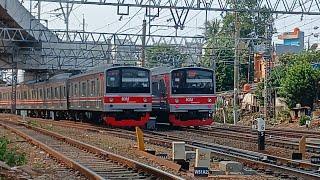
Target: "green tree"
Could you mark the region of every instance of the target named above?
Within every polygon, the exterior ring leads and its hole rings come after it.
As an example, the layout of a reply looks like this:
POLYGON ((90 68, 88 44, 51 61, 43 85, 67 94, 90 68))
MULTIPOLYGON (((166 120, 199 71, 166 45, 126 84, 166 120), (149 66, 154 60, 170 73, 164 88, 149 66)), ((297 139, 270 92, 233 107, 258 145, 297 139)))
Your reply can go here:
POLYGON ((317 82, 319 79, 319 74, 317 70, 313 69, 309 62, 306 60, 301 61, 297 61, 287 69, 286 74, 281 80, 280 91, 280 96, 284 97, 287 103, 290 108, 294 107, 298 102, 303 106, 307 106, 312 107, 315 99, 316 98, 317 82))
POLYGON ((147 64, 146 65, 151 68, 165 65, 179 67, 184 63, 187 57, 185 54, 183 54, 178 50, 174 48, 167 45, 159 45, 151 47, 150 47, 146 49, 146 60, 147 64))
MULTIPOLYGON (((227 12, 222 20, 213 20, 206 23, 206 28, 204 34, 207 39, 207 43, 205 47, 205 52, 203 57, 201 61, 201 65, 208 67, 212 66, 212 62, 215 61, 216 65, 217 91, 229 90, 233 89, 233 73, 234 51, 234 47, 235 18, 234 13, 230 12, 227 12)), ((240 12, 238 13, 240 28, 240 38, 247 38, 254 34, 262 36, 265 31, 266 20, 270 18, 270 14, 266 13, 255 14, 248 12, 240 12)), ((248 70, 249 66, 251 70, 249 75, 252 80, 253 74, 253 64, 248 62, 248 57, 252 55, 248 53, 250 46, 240 51, 240 86, 247 82, 248 70)), ((239 5, 238 3, 238 8, 245 9, 253 9, 257 4, 256 0, 249 0, 247 1, 242 1, 239 5)))

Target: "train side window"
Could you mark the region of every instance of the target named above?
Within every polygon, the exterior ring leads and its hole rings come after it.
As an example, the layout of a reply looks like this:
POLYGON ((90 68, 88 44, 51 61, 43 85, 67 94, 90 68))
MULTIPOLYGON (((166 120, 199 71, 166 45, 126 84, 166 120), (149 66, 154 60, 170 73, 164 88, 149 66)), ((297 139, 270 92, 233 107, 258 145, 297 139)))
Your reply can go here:
POLYGON ((39 91, 39 99, 43 99, 43 95, 42 88, 40 88, 39 91))
POLYGON ((54 91, 53 87, 50 87, 50 96, 51 94, 50 98, 53 99, 54 97, 54 91))
POLYGON ((86 95, 89 96, 90 94, 90 84, 88 79, 86 82, 86 95))
POLYGON ((58 87, 55 87, 54 90, 55 91, 54 96, 55 99, 58 99, 59 96, 58 91, 58 87))
POLYGON ((69 88, 70 86, 69 91, 69 97, 73 96, 74 94, 74 87, 73 83, 70 83, 70 84, 69 88))
POLYGON ((79 96, 80 98, 81 94, 81 82, 78 82, 78 87, 77 96, 79 96))
POLYGON ((77 96, 78 92, 78 86, 77 88, 78 84, 75 84, 74 89, 74 96, 77 96))
POLYGON ((66 94, 66 85, 64 85, 63 88, 63 96, 65 99, 67 95, 66 94))
POLYGON ((50 88, 47 88, 47 99, 50 99, 50 88))
POLYGON ((91 96, 97 95, 96 94, 96 84, 94 80, 92 81, 91 82, 91 96))
POLYGON ((0 99, 2 99, 2 93, 0 91, 0 99))
POLYGON ((86 82, 82 82, 82 87, 81 92, 82 90, 81 94, 82 96, 86 96, 86 89, 87 91, 86 86, 86 82))
POLYGON ((62 99, 63 96, 62 91, 62 86, 59 86, 59 99, 62 99))
POLYGON ((160 92, 159 93, 163 96, 165 96, 166 92, 166 89, 165 84, 163 79, 161 79, 159 85, 159 90, 160 92))
POLYGON ((23 91, 23 99, 26 100, 27 98, 27 91, 23 91))
POLYGON ((158 95, 159 93, 159 83, 157 82, 152 82, 152 95, 158 95))
POLYGON ((98 78, 97 79, 97 86, 96 84, 97 88, 96 86, 97 91, 96 95, 99 96, 100 96, 100 82, 98 78))

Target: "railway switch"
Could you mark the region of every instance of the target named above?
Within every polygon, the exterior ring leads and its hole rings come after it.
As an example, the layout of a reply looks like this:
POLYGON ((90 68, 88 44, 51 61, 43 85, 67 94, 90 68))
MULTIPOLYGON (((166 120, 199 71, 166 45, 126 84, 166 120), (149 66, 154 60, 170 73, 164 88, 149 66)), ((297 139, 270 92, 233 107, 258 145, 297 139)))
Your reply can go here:
POLYGON ((209 172, 210 162, 210 151, 203 149, 196 149, 196 158, 195 162, 194 175, 197 176, 208 176, 209 172))
POLYGON ((302 159, 305 159, 306 149, 306 136, 302 136, 302 137, 299 142, 299 153, 301 153, 302 157, 302 159))
POLYGON ((173 142, 172 145, 172 154, 173 152, 172 157, 174 158, 172 158, 174 162, 180 165, 181 165, 181 169, 184 170, 189 170, 189 162, 186 161, 186 155, 185 146, 185 142, 173 142))
POLYGON ((241 163, 233 161, 221 161, 219 164, 219 166, 220 170, 224 171, 228 173, 241 172, 243 171, 243 165, 241 163))
POLYGON ((185 160, 185 142, 173 142, 172 145, 172 154, 173 152, 172 156, 174 161, 179 160, 185 160))

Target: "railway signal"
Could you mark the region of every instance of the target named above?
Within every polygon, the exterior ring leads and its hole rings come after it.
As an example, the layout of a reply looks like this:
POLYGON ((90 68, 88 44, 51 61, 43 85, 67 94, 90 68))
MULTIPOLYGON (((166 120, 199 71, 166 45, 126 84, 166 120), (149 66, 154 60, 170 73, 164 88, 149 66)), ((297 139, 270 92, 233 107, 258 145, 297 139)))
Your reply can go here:
POLYGON ((265 126, 266 128, 265 124, 265 120, 261 118, 257 118, 259 119, 256 119, 257 123, 258 137, 258 150, 260 151, 265 150, 265 126))

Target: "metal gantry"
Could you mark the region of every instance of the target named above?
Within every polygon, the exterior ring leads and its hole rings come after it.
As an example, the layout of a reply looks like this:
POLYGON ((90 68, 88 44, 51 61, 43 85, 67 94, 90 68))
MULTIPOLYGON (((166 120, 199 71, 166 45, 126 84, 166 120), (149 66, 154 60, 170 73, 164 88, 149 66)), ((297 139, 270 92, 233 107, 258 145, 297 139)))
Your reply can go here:
POLYGON ((171 0, 151 0, 153 1, 145 0, 39 0, 37 1, 50 2, 63 3, 80 4, 103 5, 122 7, 126 7, 127 10, 131 7, 143 7, 157 9, 155 8, 164 9, 169 9, 192 10, 197 10, 220 11, 226 12, 224 11, 253 12, 268 12, 276 14, 297 14, 316 15, 320 15, 320 0, 257 0, 258 7, 251 9, 237 8, 232 7, 229 0, 171 0))
MULTIPOLYGON (((115 63, 124 62, 128 64, 133 64, 139 61, 139 60, 144 43, 146 48, 158 45, 167 45, 182 50, 184 54, 192 56, 193 55, 201 56, 201 52, 202 46, 205 42, 204 37, 180 36, 170 36, 148 35, 144 36, 139 34, 125 34, 103 33, 75 31, 53 30, 37 30, 29 29, 7 28, 0 28, 0 38, 3 42, 10 43, 18 47, 17 51, 20 58, 20 62, 24 62, 26 66, 30 65, 31 67, 23 67, 27 69, 37 68, 42 69, 84 69, 105 63, 115 63), (39 66, 34 66, 37 62, 39 66)), ((8 45, 2 46, 0 44, 0 48, 8 48, 8 45)))

